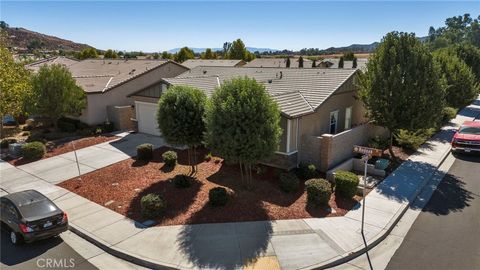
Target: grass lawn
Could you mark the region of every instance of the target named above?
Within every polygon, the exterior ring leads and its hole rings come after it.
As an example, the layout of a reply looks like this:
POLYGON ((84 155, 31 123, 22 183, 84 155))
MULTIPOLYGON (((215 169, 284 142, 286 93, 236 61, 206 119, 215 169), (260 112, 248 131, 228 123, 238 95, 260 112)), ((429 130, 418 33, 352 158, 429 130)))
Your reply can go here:
POLYGON ((263 173, 259 174, 253 173, 254 179, 254 187, 248 190, 241 185, 240 173, 237 165, 227 165, 221 159, 213 157, 209 162, 204 159, 207 150, 197 150, 198 169, 195 176, 196 180, 191 186, 185 189, 176 188, 171 180, 175 175, 183 173, 189 174, 191 169, 187 164, 187 151, 178 151, 179 163, 173 171, 164 171, 161 153, 171 149, 163 147, 154 151, 154 159, 147 163, 138 161, 132 158, 82 176, 82 180, 72 179, 63 182, 58 185, 135 220, 142 221, 143 219, 140 213, 140 198, 149 193, 161 194, 167 202, 167 209, 163 217, 157 219, 159 225, 171 225, 224 222, 268 220, 306 218, 313 217, 342 216, 362 198, 357 196, 353 199, 346 200, 332 195, 329 205, 334 211, 330 211, 326 208, 311 208, 306 206, 306 196, 302 180, 298 193, 285 193, 279 190, 276 170, 269 167, 263 167, 263 173), (230 194, 230 201, 223 207, 213 207, 208 204, 208 191, 212 188, 219 186, 226 187, 230 194))

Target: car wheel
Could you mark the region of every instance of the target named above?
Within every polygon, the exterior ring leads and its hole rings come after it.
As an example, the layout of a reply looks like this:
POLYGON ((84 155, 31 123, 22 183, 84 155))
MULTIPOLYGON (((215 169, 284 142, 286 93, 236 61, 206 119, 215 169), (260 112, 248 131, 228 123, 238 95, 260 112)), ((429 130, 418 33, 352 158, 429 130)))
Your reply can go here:
POLYGON ((13 231, 11 231, 10 234, 10 239, 11 243, 15 245, 19 245, 21 242, 21 236, 17 233, 13 231))

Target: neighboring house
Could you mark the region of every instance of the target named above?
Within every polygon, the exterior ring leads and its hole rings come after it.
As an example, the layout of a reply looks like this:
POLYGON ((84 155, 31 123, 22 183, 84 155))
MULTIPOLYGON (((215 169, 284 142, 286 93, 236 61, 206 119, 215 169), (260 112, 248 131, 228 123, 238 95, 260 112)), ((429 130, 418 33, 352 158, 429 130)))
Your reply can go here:
POLYGON ((207 66, 236 67, 240 67, 246 64, 246 62, 242 60, 219 59, 189 59, 182 63, 182 65, 187 67, 190 69, 192 69, 198 66, 207 66))
POLYGON ((323 152, 320 144, 322 134, 336 134, 349 129, 365 122, 363 105, 355 98, 356 92, 355 82, 358 69, 301 69, 279 68, 261 68, 205 67, 197 67, 174 78, 165 78, 157 84, 150 86, 131 95, 135 101, 136 113, 136 118, 140 132, 157 135, 161 135, 156 122, 157 103, 160 96, 170 85, 187 85, 197 87, 204 91, 209 96, 224 81, 234 77, 247 76, 255 79, 264 85, 271 96, 278 104, 281 111, 281 125, 283 132, 278 150, 273 159, 264 163, 287 169, 295 167, 301 162, 315 163, 320 169, 323 152))
POLYGON ((47 65, 60 64, 67 67, 71 65, 75 64, 79 62, 80 61, 72 58, 61 56, 53 56, 55 57, 46 58, 26 65, 25 67, 30 70, 34 72, 35 72, 39 70, 41 66, 47 65))
MULTIPOLYGON (((327 58, 329 59, 324 59, 318 63, 316 67, 319 68, 338 68, 339 58, 327 58)), ((364 58, 357 58, 357 69, 364 69, 366 66, 367 61, 368 63, 368 59, 364 58)), ((344 68, 348 69, 353 68, 353 61, 344 61, 344 68)))
MULTIPOLYGON (((282 68, 286 68, 287 58, 257 58, 247 63, 244 67, 259 67, 282 68)), ((299 67, 299 63, 298 58, 290 58, 290 68, 297 68, 299 67)), ((312 68, 312 61, 308 59, 304 58, 303 59, 303 68, 312 68)))
MULTIPOLYGON (((67 66, 79 86, 85 91, 87 99, 87 107, 78 118, 82 121, 90 125, 94 125, 103 123, 107 120, 114 123, 118 129, 132 129, 132 124, 131 119, 133 116, 133 100, 127 96, 140 90, 148 86, 159 82, 163 78, 167 78, 174 77, 185 72, 189 69, 170 60, 104 59, 86 59, 67 66)), ((41 65, 40 63, 33 66, 37 67, 41 65)))

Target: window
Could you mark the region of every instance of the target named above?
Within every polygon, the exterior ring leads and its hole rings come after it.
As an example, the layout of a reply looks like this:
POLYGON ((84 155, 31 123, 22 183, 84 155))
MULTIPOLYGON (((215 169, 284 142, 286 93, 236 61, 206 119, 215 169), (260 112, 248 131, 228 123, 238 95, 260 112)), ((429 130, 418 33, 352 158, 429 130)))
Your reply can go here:
POLYGON ((347 109, 346 107, 345 116, 345 130, 347 130, 351 128, 352 120, 351 121, 352 115, 352 107, 348 107, 347 109))
POLYGON ((298 147, 298 140, 297 136, 298 132, 298 119, 289 119, 282 117, 281 118, 280 125, 282 129, 282 133, 281 140, 279 146, 277 150, 278 152, 283 153, 289 154, 294 152, 297 151, 298 147))
POLYGON ((332 134, 336 134, 337 130, 338 114, 338 110, 334 111, 333 110, 330 114, 330 124, 329 133, 332 134))

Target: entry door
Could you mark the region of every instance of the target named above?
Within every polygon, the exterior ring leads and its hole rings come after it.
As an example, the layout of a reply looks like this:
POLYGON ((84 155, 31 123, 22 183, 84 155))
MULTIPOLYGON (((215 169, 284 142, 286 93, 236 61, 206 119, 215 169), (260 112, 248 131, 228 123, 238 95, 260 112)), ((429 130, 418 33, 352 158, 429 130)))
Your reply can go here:
POLYGON ((156 117, 158 105, 154 103, 144 103, 136 102, 136 111, 137 115, 136 116, 138 123, 138 128, 139 132, 154 135, 160 136, 161 134, 158 128, 157 117, 156 117))
POLYGON ((337 133, 338 117, 338 110, 334 111, 333 110, 330 114, 330 128, 329 133, 331 134, 335 134, 337 133))

